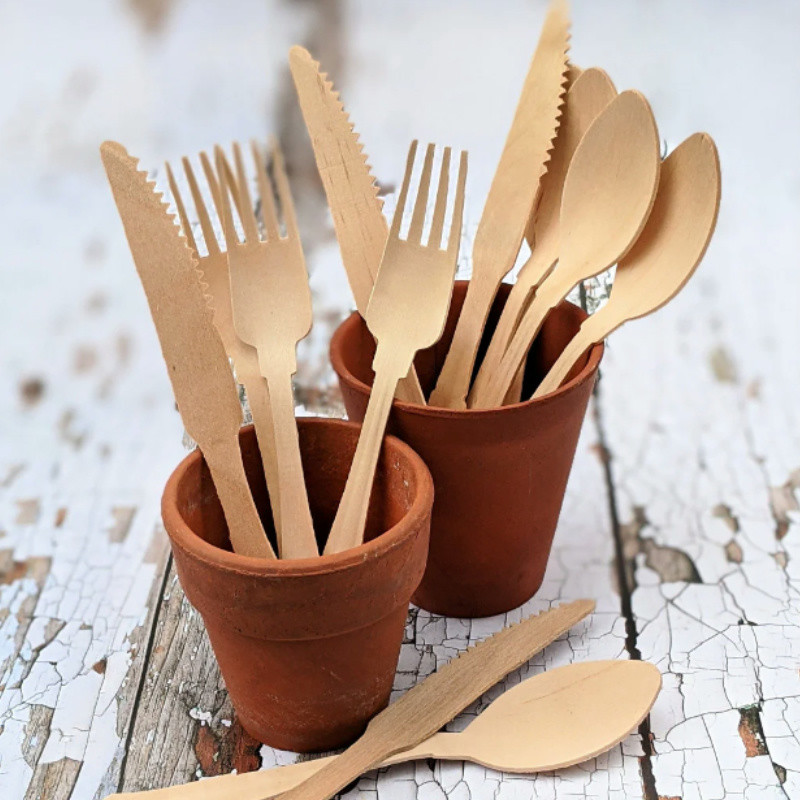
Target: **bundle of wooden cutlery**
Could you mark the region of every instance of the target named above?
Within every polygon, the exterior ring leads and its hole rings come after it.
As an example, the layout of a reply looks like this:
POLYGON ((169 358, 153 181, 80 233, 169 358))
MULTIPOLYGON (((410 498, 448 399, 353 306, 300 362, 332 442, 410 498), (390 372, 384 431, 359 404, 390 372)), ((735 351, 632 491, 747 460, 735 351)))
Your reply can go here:
POLYGON ((233 160, 217 145, 213 160, 201 152, 199 159, 217 220, 215 224, 188 157, 181 164, 203 240, 201 249, 174 171, 167 165, 167 176, 184 238, 120 144, 103 145, 103 159, 150 304, 184 423, 205 454, 228 519, 233 548, 242 554, 302 558, 349 549, 362 541, 377 457, 393 401, 468 411, 532 401, 559 389, 587 349, 628 320, 648 314, 672 298, 695 270, 714 231, 719 203, 719 163, 710 136, 695 133, 661 163, 657 126, 645 97, 632 89, 619 94, 601 68, 581 69, 568 63, 569 19, 566 0, 553 0, 523 86, 514 118, 473 241, 471 280, 442 367, 424 390, 414 366, 415 353, 436 343, 444 329, 458 256, 465 192, 466 154, 462 152, 453 189, 450 148, 444 149, 435 195, 430 192, 435 146, 426 149, 407 238, 399 237, 417 148, 413 143, 392 226, 388 226, 364 149, 333 85, 305 48, 291 48, 289 65, 330 209, 343 263, 356 306, 377 342, 372 396, 339 511, 330 532, 315 530, 303 475, 292 391, 296 346, 312 327, 311 298, 289 184, 278 143, 272 143, 268 158, 253 144, 250 171, 239 144, 232 145, 233 160), (521 396, 527 356, 551 310, 586 280, 615 267, 615 286, 607 305, 587 320, 527 397, 521 396), (243 386, 253 417, 274 518, 265 536, 246 486, 234 437, 242 419, 235 384, 243 386), (528 241, 531 249, 492 331, 485 325, 498 290, 528 241), (258 187, 259 206, 251 198, 252 182, 258 187))

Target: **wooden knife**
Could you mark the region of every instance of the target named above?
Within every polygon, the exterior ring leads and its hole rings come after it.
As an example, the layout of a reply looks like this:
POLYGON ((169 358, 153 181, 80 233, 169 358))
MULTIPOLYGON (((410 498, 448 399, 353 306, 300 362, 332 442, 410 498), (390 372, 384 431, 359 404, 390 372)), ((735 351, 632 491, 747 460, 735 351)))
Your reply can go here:
POLYGON ((578 600, 526 619, 471 647, 413 688, 371 721, 362 737, 328 765, 294 788, 277 796, 281 800, 327 800, 356 778, 393 754, 417 745, 436 732, 506 675, 524 663, 594 610, 595 604, 592 600, 578 600))
MULTIPOLYGON (((298 45, 290 49, 289 62, 303 116, 309 133, 318 169, 326 194, 343 262, 358 311, 364 317, 389 233, 377 187, 361 143, 332 83, 308 51, 298 45)), ((404 401, 425 405, 425 399, 413 366, 409 375, 400 382, 395 396, 404 401)))
POLYGON ((474 240, 472 256, 473 272, 449 351, 429 402, 433 406, 464 408, 477 352, 491 305, 502 279, 514 266, 524 234, 539 193, 541 183, 557 131, 567 78, 569 38, 569 14, 566 0, 554 0, 547 14, 537 48, 532 60, 474 240))
POLYGON ((214 327, 197 272, 198 263, 161 195, 123 146, 115 142, 104 142, 100 149, 103 162, 137 270, 145 291, 181 417, 187 432, 198 443, 207 463, 225 515, 233 548, 236 553, 267 558, 276 557, 262 526, 247 483, 238 440, 242 411, 234 378, 222 343, 214 327))

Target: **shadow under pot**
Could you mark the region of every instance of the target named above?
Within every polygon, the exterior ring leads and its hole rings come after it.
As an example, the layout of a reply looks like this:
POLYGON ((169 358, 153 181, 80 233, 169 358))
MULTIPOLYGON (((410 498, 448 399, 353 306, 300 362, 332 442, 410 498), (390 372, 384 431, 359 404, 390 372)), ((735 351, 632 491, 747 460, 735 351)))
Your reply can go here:
MULTIPOLYGON (((291 560, 260 559, 232 553, 227 527, 207 466, 198 450, 184 459, 169 478, 162 499, 162 512, 183 591, 202 617, 229 694, 243 727, 256 739, 276 748, 301 752, 327 750, 346 745, 360 735, 369 720, 389 702, 410 599, 422 576, 427 555, 433 487, 427 467, 409 446, 390 436, 383 442, 363 545, 332 556, 291 560)), ((340 420, 306 418, 298 420, 301 450, 315 530, 320 541, 326 538, 342 493, 361 426, 340 420)), ((271 518, 258 448, 252 425, 241 430, 240 440, 245 466, 262 520, 271 518)))
MULTIPOLYGON (((578 361, 565 382, 555 393, 500 408, 456 410, 419 406, 394 400, 388 431, 409 444, 423 459, 433 475, 435 490, 428 561, 424 577, 411 601, 432 612, 457 617, 482 617, 506 612, 528 601, 541 586, 582 424, 604 349, 599 343, 578 361)), ((360 315, 354 313, 339 326, 331 340, 330 357, 336 371, 349 419, 363 421, 373 377, 371 365, 376 345, 360 315)), ((526 364, 523 396, 528 398, 588 315, 574 304, 564 302, 552 310, 531 349, 526 364)), ((435 346, 419 353, 415 362, 424 392, 429 395, 446 356, 468 284, 457 280, 444 334, 435 346)), ((478 356, 479 364, 511 287, 503 283, 495 301, 478 356)))

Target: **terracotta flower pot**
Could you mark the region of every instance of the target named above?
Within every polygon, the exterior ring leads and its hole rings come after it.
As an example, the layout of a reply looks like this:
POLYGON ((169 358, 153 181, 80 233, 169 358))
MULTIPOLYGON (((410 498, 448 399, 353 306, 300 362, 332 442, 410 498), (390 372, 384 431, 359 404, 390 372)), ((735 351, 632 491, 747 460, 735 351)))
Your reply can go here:
MULTIPOLYGON (((507 612, 533 597, 542 582, 582 423, 603 353, 603 345, 596 345, 573 370, 567 383, 551 395, 502 408, 483 410, 452 410, 417 406, 394 401, 388 430, 410 444, 430 468, 436 486, 427 570, 412 601, 430 611, 451 616, 478 617, 507 612)), ((349 418, 362 421, 371 385, 374 342, 359 314, 353 314, 339 326, 331 341, 330 356, 340 384, 349 418)), ((528 397, 587 315, 579 308, 564 302, 550 314, 529 355, 526 368, 524 396, 528 397)), ((466 281, 457 281, 447 325, 439 344, 418 354, 416 365, 424 390, 428 393, 443 363, 466 291, 466 281)), ((486 329, 492 331, 511 286, 502 286, 486 329)), ((487 337, 478 356, 482 359, 487 337)))
MULTIPOLYGON (((378 467, 364 544, 343 553, 311 559, 263 560, 232 553, 222 511, 205 463, 197 450, 183 460, 168 480, 162 500, 163 520, 170 538, 179 580, 189 600, 202 616, 223 677, 242 725, 255 738, 277 748, 303 752, 326 750, 345 745, 360 734, 371 717, 387 704, 394 678, 410 597, 421 580, 427 555, 433 488, 430 474, 421 459, 407 445, 392 437, 386 439, 378 467)), ((315 530, 325 539, 342 493, 360 428, 355 423, 326 419, 299 419, 300 442, 315 530)), ((243 429, 240 437, 246 469, 263 519, 270 519, 255 435, 251 427, 243 429)))

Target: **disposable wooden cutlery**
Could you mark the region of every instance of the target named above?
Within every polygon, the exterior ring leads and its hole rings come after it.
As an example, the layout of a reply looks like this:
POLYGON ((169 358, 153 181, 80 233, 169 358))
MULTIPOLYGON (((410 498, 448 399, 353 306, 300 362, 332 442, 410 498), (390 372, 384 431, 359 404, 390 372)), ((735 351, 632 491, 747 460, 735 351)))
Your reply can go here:
POLYGON ((492 372, 497 369, 500 360, 535 289, 549 273, 558 257, 560 210, 565 177, 575 151, 584 134, 596 117, 616 97, 616 89, 608 76, 602 69, 590 68, 578 75, 568 89, 553 152, 544 175, 539 203, 528 232, 532 248, 531 255, 522 267, 510 292, 482 363, 482 368, 492 372))
POLYGON ((364 734, 341 755, 296 787, 280 795, 281 800, 327 800, 353 780, 394 754, 417 745, 434 734, 505 675, 524 663, 593 610, 594 602, 587 600, 578 600, 525 620, 492 636, 469 649, 412 689, 371 720, 364 734))
MULTIPOLYGON (((233 364, 237 380, 244 386, 253 421, 265 474, 276 531, 280 528, 279 519, 278 476, 271 408, 265 384, 259 370, 258 357, 255 348, 243 342, 236 334, 233 322, 227 252, 221 248, 190 160, 184 156, 182 164, 202 233, 207 255, 201 256, 188 216, 185 205, 170 165, 165 164, 170 189, 186 239, 198 259, 205 292, 209 295, 214 324, 229 358, 233 364)), ((218 219, 222 219, 220 188, 206 152, 201 152, 199 158, 215 206, 218 219)))
POLYGON ((559 261, 557 266, 542 283, 495 370, 480 369, 470 395, 470 406, 478 408, 497 407, 501 404, 535 336, 547 315, 577 284, 609 268, 627 252, 643 228, 651 209, 657 188, 660 164, 658 133, 651 109, 643 96, 635 91, 626 91, 616 97, 594 120, 576 149, 565 178, 560 210, 559 261))
MULTIPOLYGON (((661 688, 661 675, 657 668, 648 662, 613 660, 576 663, 557 668, 527 679, 509 689, 492 702, 462 731, 457 733, 439 732, 414 747, 397 753, 381 762, 380 767, 421 759, 470 761, 502 772, 530 774, 558 769, 581 763, 611 749, 634 731, 649 712, 661 688)), ((294 787, 338 758, 333 756, 258 772, 222 776, 180 786, 133 795, 115 795, 116 800, 138 797, 142 800, 226 800, 235 792, 236 800, 262 800, 294 787)))
POLYGON ((317 556, 318 552, 305 484, 294 411, 292 376, 296 370, 296 345, 310 330, 312 319, 310 291, 293 203, 278 144, 272 147, 272 164, 286 233, 282 236, 270 179, 258 148, 253 144, 253 156, 259 189, 265 236, 262 240, 248 185, 248 179, 239 145, 234 143, 236 186, 227 178, 230 170, 222 148, 216 147, 217 176, 221 184, 222 215, 228 254, 234 329, 240 339, 257 350, 260 372, 266 381, 272 413, 278 478, 279 523, 278 536, 280 558, 299 558, 317 556), (230 199, 231 193, 238 196, 244 239, 240 240, 234 224, 230 199))
POLYGON ((460 241, 468 154, 461 153, 446 250, 442 248, 447 206, 451 150, 444 149, 429 237, 425 245, 422 240, 433 162, 434 144, 427 148, 407 238, 401 239, 400 232, 417 146, 416 140, 410 148, 403 182, 384 254, 365 317, 366 324, 377 342, 373 365, 375 376, 363 425, 343 495, 324 552, 335 553, 358 545, 362 541, 375 469, 397 381, 407 373, 417 351, 434 344, 440 337, 444 326, 451 297, 460 241))
POLYGON ((528 72, 518 104, 475 236, 472 255, 473 270, 466 296, 449 350, 429 402, 433 406, 464 408, 477 352, 490 308, 502 279, 514 266, 530 215, 536 201, 557 128, 566 78, 569 34, 569 19, 566 0, 554 0, 547 14, 539 42, 528 72))
POLYGON ((586 320, 536 390, 534 397, 542 396, 558 388, 580 356, 593 344, 602 340, 627 321, 647 315, 662 307, 680 291, 692 275, 702 259, 715 228, 720 203, 720 171, 718 155, 713 140, 707 134, 697 133, 685 140, 663 161, 657 196, 646 225, 635 244, 617 267, 610 297, 607 303, 586 320))
MULTIPOLYGON (((319 65, 303 47, 295 46, 290 49, 289 62, 301 109, 311 140, 318 169, 327 197, 344 266, 358 311, 364 317, 388 235, 388 229, 376 183, 357 133, 327 75, 320 71, 319 65)), ((427 404, 413 365, 408 374, 397 383, 396 398, 421 405, 427 404)))
POLYGON ((105 142, 101 147, 101 155, 138 273, 142 282, 157 332, 180 414, 187 432, 198 444, 208 466, 227 521, 231 543, 235 552, 247 556, 275 557, 265 534, 249 489, 237 438, 243 416, 238 393, 222 342, 213 326, 197 273, 198 263, 162 197, 122 146, 114 142, 105 142))

